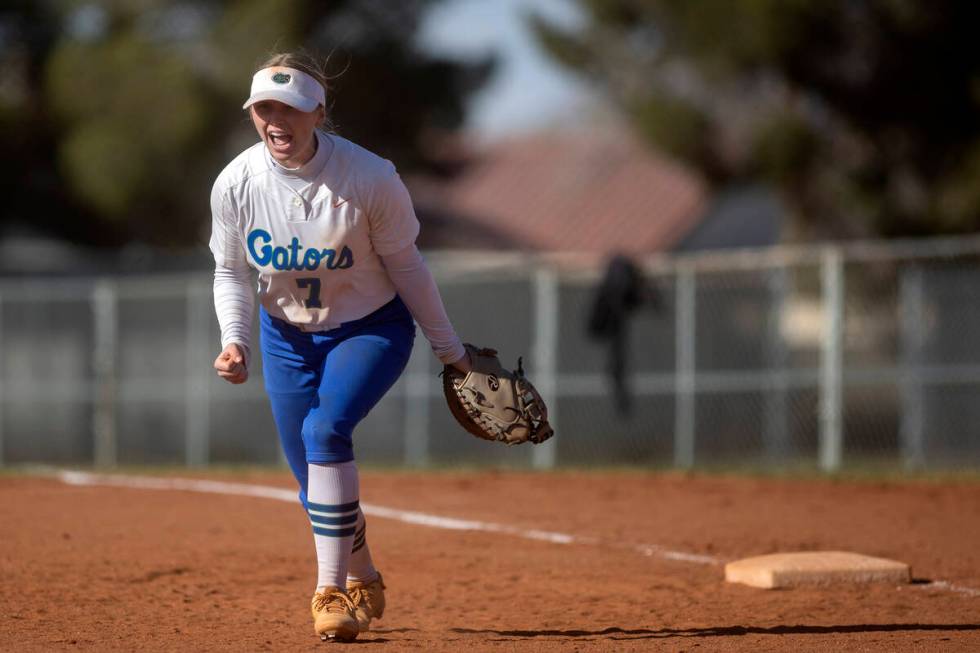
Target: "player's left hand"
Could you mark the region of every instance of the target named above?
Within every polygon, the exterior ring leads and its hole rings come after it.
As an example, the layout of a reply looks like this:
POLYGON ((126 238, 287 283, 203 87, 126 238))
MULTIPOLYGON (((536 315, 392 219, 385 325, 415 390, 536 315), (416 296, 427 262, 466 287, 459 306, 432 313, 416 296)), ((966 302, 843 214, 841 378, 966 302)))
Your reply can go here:
POLYGON ((503 368, 495 350, 488 348, 480 348, 467 344, 468 358, 445 366, 441 375, 444 394, 451 413, 464 429, 479 438, 514 445, 528 441, 538 444, 553 436, 554 432, 547 420, 547 409, 542 397, 525 376, 520 359, 516 370, 512 371, 503 368), (469 370, 464 374, 463 367, 469 370))
POLYGON ((472 361, 468 349, 462 358, 450 364, 453 367, 462 373, 465 374, 469 373, 472 369, 472 361))
POLYGON ((248 371, 245 362, 245 355, 240 346, 234 343, 230 343, 223 350, 215 360, 214 365, 218 375, 233 384, 240 384, 246 382, 248 377, 248 371))

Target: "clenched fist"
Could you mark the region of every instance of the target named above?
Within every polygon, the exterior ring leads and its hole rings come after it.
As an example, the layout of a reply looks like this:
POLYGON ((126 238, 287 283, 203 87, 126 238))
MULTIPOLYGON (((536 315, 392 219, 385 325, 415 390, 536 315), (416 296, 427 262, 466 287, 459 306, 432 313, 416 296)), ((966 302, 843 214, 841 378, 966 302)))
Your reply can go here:
POLYGON ((240 384, 245 382, 248 377, 248 371, 246 366, 244 350, 239 345, 232 343, 227 345, 214 361, 214 367, 220 377, 234 384, 240 384))

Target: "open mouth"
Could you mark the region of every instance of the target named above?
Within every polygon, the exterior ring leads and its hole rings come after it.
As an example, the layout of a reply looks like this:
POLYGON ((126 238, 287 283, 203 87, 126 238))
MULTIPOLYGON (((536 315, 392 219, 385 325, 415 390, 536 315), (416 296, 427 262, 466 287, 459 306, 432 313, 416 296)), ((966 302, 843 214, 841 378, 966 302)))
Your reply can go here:
POLYGON ((286 132, 278 130, 270 130, 268 133, 270 143, 277 148, 283 148, 288 146, 292 140, 292 135, 286 132))

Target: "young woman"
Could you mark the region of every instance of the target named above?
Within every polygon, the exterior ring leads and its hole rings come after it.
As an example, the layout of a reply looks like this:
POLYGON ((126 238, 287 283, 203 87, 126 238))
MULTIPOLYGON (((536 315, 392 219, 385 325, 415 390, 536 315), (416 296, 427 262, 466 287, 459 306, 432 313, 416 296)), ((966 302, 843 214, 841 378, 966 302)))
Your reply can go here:
POLYGON ((213 364, 219 376, 234 384, 243 383, 248 378, 253 295, 252 269, 257 270, 262 357, 265 385, 285 455, 299 485, 301 501, 311 521, 318 562, 318 578, 312 604, 315 631, 324 639, 352 640, 383 612, 385 604, 381 574, 374 568, 365 535, 365 519, 359 507, 359 485, 352 447, 353 429, 398 379, 410 356, 417 322, 440 360, 468 372, 470 361, 449 320, 433 279, 414 244, 420 227, 407 192, 391 163, 322 128, 326 120, 326 84, 322 69, 310 56, 288 53, 271 57, 253 76, 250 96, 244 104, 261 140, 234 159, 219 175, 211 192, 212 230, 210 245, 215 261, 214 296, 223 349, 213 364))

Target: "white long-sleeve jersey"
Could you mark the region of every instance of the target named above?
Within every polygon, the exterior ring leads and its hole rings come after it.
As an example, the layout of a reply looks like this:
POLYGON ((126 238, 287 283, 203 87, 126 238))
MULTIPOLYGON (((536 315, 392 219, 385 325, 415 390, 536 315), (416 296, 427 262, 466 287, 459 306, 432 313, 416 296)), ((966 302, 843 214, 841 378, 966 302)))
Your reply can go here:
POLYGON ((257 271, 259 300, 268 313, 308 331, 328 330, 371 313, 392 299, 398 291, 442 362, 453 362, 465 355, 464 347, 450 324, 437 289, 414 244, 420 228, 408 193, 391 163, 344 139, 317 131, 317 154, 299 170, 286 170, 274 162, 261 142, 239 155, 220 173, 211 191, 212 231, 210 246, 215 259, 214 297, 224 347, 233 342, 250 349, 250 328, 254 305, 251 278, 253 269, 257 271))

